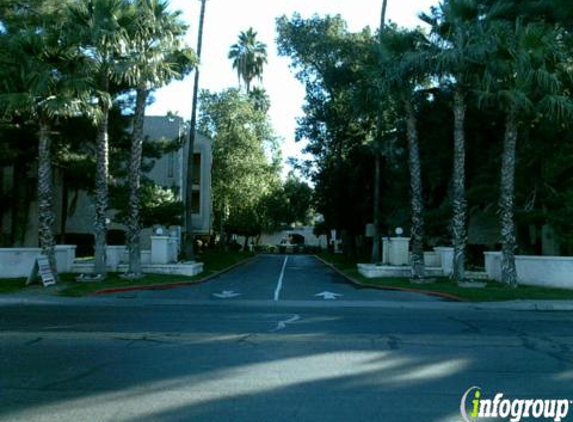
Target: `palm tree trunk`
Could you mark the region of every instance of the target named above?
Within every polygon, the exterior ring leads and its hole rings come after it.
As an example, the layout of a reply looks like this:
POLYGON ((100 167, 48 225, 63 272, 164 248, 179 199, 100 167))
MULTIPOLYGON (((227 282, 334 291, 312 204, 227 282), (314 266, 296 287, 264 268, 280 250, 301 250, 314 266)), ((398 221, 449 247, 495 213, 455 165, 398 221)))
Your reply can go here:
POLYGON ((52 272, 57 279, 57 271, 55 253, 55 243, 53 231, 55 220, 55 214, 53 204, 53 187, 51 157, 51 150, 50 127, 46 122, 40 119, 38 158, 38 215, 39 243, 43 254, 47 256, 52 272))
MULTIPOLYGON (((5 207, 0 208, 0 247, 3 247, 5 242, 4 241, 4 232, 3 228, 4 216, 5 212, 7 211, 5 207)), ((5 193, 4 190, 4 167, 0 165, 0 199, 4 203, 5 203, 4 198, 5 193)))
POLYGON ((30 193, 28 178, 20 176, 26 174, 30 168, 26 158, 19 157, 15 162, 12 171, 11 206, 11 232, 10 243, 12 247, 24 246, 31 201, 36 199, 34 194, 31 198, 30 193))
POLYGON ((512 287, 517 287, 517 275, 515 263, 516 233, 514 218, 514 199, 515 179, 516 157, 516 147, 518 131, 517 124, 517 112, 513 109, 508 112, 506 117, 503 149, 502 156, 501 181, 501 190, 499 203, 500 211, 500 221, 502 248, 501 265, 501 276, 502 282, 512 287))
MULTIPOLYGON (((192 111, 189 138, 187 156, 186 190, 185 201, 185 213, 184 217, 185 231, 185 237, 183 249, 183 253, 188 260, 194 260, 194 239, 192 223, 192 207, 193 179, 194 149, 196 126, 197 103, 199 83, 199 69, 197 66, 195 70, 194 86, 192 102, 192 111)), ((201 7, 198 38, 197 45, 197 56, 200 62, 201 56, 203 32, 206 0, 201 0, 201 7)))
POLYGON ((141 187, 141 172, 142 152, 144 136, 143 131, 146 103, 149 91, 144 87, 138 87, 136 93, 136 101, 133 127, 129 171, 129 214, 127 224, 128 231, 127 235, 127 239, 129 254, 129 266, 128 273, 130 277, 139 278, 142 276, 141 265, 141 258, 140 235, 141 228, 140 213, 141 187))
MULTIPOLYGON (((372 263, 379 263, 381 260, 381 244, 380 221, 379 212, 380 214, 381 190, 380 184, 381 170, 381 160, 380 151, 375 151, 375 164, 374 187, 374 210, 373 214, 374 228, 374 233, 371 259, 372 263)), ((376 140, 380 145, 382 136, 383 115, 383 111, 381 106, 378 107, 377 126, 377 138, 376 140)), ((380 19, 380 43, 382 43, 382 36, 385 25, 387 5, 387 0, 383 0, 380 19)))
POLYGON ((64 169, 62 172, 62 195, 61 204, 60 227, 60 236, 59 240, 60 244, 65 244, 66 240, 66 225, 68 217, 69 200, 69 196, 68 177, 64 169))
POLYGON ((412 275, 414 280, 423 280, 425 277, 425 271, 423 250, 424 246, 423 198, 422 193, 421 165, 418 142, 417 121, 411 100, 404 100, 406 113, 407 135, 409 150, 409 167, 410 177, 411 199, 412 224, 411 233, 412 257, 412 275))
POLYGON ((108 132, 109 110, 108 105, 102 104, 102 114, 97 129, 96 173, 95 190, 96 188, 94 229, 95 239, 95 265, 94 274, 105 276, 106 271, 107 217, 106 213, 108 208, 108 190, 109 168, 109 145, 108 132))
POLYGON ((465 193, 465 128, 464 130, 466 106, 464 93, 460 89, 456 88, 454 92, 454 147, 453 180, 453 209, 452 226, 454 251, 453 274, 453 280, 457 283, 462 282, 465 278, 465 268, 467 236, 467 203, 465 193))
POLYGON ((372 252, 371 262, 375 264, 381 262, 381 247, 380 224, 380 218, 379 214, 380 206, 380 188, 381 166, 381 159, 379 151, 375 151, 375 158, 374 203, 374 228, 372 252))

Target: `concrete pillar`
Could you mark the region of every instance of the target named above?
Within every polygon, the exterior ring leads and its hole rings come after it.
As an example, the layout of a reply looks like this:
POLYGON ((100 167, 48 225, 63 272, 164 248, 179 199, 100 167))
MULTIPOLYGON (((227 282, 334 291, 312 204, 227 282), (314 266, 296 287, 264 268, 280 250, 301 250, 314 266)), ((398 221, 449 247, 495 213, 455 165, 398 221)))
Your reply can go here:
POLYGON ((106 245, 106 266, 110 268, 110 271, 116 271, 116 267, 123 261, 123 257, 127 250, 126 246, 120 246, 106 245))
POLYGON ((169 263, 170 259, 169 246, 169 236, 151 236, 151 264, 165 264, 169 263))
MULTIPOLYGON (((409 244, 410 238, 404 237, 393 237, 391 238, 385 238, 383 243, 383 247, 387 252, 388 260, 388 264, 392 266, 403 266, 409 264, 409 244)), ((387 255, 385 251, 383 255, 387 255)))
POLYGON ((383 237, 382 240, 383 249, 382 252, 382 264, 386 265, 390 265, 390 249, 391 241, 389 237, 383 237))
POLYGON ((454 247, 435 247, 434 250, 439 254, 440 258, 440 263, 444 276, 451 276, 453 273, 454 247))

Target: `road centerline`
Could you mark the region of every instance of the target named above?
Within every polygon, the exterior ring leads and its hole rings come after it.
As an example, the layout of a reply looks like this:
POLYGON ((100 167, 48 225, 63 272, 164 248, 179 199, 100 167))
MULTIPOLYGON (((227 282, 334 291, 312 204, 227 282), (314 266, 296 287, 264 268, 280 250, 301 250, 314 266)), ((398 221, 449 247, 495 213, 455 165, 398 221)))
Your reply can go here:
POLYGON ((284 275, 286 267, 288 260, 288 256, 286 256, 284 261, 278 281, 277 286, 274 293, 274 301, 278 301, 280 296, 280 293, 282 288, 284 275))

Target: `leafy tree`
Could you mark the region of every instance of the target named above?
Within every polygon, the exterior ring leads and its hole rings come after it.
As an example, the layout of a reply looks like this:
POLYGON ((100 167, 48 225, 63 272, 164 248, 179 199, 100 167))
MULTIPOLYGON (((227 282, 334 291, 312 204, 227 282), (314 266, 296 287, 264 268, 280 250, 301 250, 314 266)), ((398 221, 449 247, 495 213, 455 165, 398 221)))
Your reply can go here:
POLYGON ((356 237, 363 233, 365 223, 372 210, 371 193, 372 186, 363 180, 372 180, 373 168, 364 166, 364 161, 370 152, 368 146, 374 137, 376 108, 366 110, 357 99, 359 93, 368 91, 363 86, 368 76, 364 63, 365 57, 374 62, 372 51, 373 36, 368 30, 355 34, 349 33, 344 22, 340 16, 313 17, 305 20, 295 13, 290 19, 283 16, 277 20, 279 54, 290 57, 298 79, 306 86, 306 98, 303 108, 305 115, 299 119, 296 138, 308 140, 307 152, 313 155, 312 161, 302 164, 314 184, 317 211, 324 216, 326 227, 345 233, 345 253, 356 254, 356 237))
POLYGON ((287 213, 284 220, 287 224, 294 223, 299 223, 308 224, 311 219, 311 212, 313 197, 313 189, 305 182, 298 178, 291 172, 288 176, 283 187, 285 198, 287 203, 285 209, 287 213))
POLYGON ((267 45, 257 40, 257 33, 252 27, 246 31, 242 31, 239 35, 237 43, 232 45, 229 52, 228 58, 233 60, 233 68, 237 70, 239 86, 242 80, 245 84, 247 95, 251 90, 251 83, 254 78, 262 79, 263 70, 264 66, 267 62, 267 45))
POLYGON ((262 230, 262 223, 253 218, 263 198, 272 192, 279 181, 278 175, 279 171, 277 160, 270 160, 277 148, 276 141, 267 115, 254 107, 253 102, 236 90, 231 89, 218 93, 202 92, 200 129, 213 140, 212 188, 214 205, 222 239, 224 227, 235 233, 250 236, 255 232, 262 230))

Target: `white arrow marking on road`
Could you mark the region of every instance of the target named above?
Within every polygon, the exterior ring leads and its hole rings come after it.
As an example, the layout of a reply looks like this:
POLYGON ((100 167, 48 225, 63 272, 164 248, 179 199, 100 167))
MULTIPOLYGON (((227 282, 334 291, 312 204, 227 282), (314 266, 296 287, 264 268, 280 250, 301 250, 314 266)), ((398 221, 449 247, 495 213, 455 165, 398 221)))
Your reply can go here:
POLYGON ((339 294, 327 291, 325 291, 314 295, 317 297, 321 297, 325 300, 335 300, 339 297, 344 295, 340 294, 339 294))
POLYGON ((302 318, 298 315, 294 315, 294 316, 287 320, 282 321, 278 322, 277 326, 275 329, 271 330, 271 332, 275 332, 280 330, 285 329, 287 324, 293 323, 301 319, 302 318))
POLYGON ((222 291, 222 293, 218 293, 212 294, 216 297, 224 299, 229 298, 240 296, 240 293, 237 293, 233 291, 229 291, 225 290, 226 291, 222 291))

